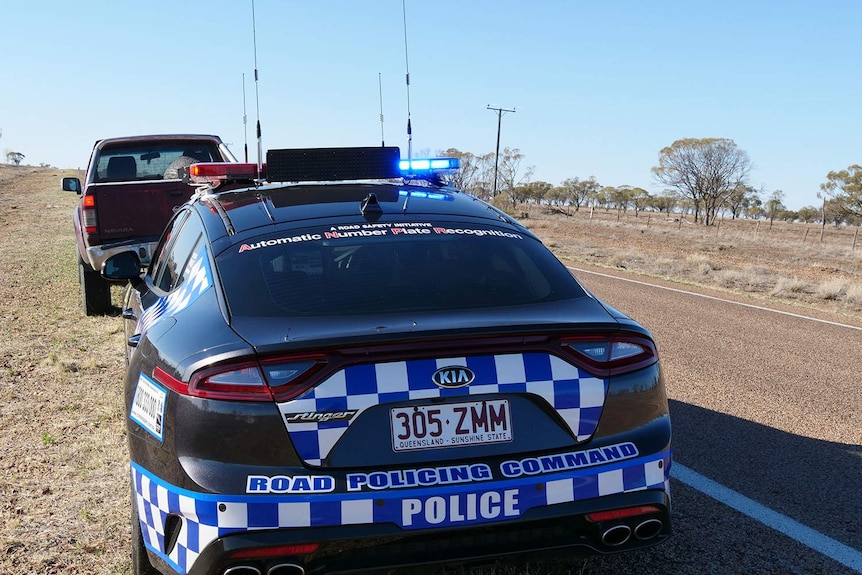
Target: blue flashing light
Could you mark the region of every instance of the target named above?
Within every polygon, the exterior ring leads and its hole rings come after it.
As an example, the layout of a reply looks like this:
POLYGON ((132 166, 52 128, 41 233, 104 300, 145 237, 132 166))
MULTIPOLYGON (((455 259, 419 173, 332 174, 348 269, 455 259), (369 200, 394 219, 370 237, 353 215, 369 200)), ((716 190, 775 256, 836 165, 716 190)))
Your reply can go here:
POLYGON ((452 201, 453 197, 449 194, 434 192, 428 192, 421 190, 399 190, 399 196, 404 197, 424 198, 432 200, 443 201, 452 201))
POLYGON ((460 166, 460 162, 458 158, 432 158, 426 159, 401 160, 399 163, 399 168, 403 175, 423 175, 451 173, 458 170, 460 166))

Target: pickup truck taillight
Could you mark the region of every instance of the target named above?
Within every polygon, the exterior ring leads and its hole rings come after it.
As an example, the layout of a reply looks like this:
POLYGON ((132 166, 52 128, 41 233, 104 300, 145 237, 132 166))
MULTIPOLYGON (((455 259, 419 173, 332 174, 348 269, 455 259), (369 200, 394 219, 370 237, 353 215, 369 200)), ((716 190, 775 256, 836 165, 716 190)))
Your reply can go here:
POLYGON ((93 234, 97 233, 97 219, 95 201, 95 197, 91 195, 85 195, 82 199, 82 216, 85 233, 89 234, 93 234))

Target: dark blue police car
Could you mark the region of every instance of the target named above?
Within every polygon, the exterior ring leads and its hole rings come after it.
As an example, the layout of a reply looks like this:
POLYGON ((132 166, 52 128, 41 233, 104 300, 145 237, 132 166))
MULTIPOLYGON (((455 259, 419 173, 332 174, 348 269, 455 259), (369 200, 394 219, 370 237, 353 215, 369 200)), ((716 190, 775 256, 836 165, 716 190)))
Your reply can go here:
POLYGON ((144 274, 134 252, 119 253, 106 262, 102 273, 112 280, 132 280, 123 305, 129 346, 126 391, 132 494, 133 565, 135 573, 287 574, 406 570, 419 566, 474 565, 505 559, 531 560, 636 549, 663 541, 671 534, 669 482, 671 428, 656 347, 647 329, 591 295, 530 231, 504 213, 475 198, 441 184, 440 174, 458 165, 451 159, 401 161, 398 148, 270 150, 263 184, 254 164, 194 164, 188 170, 199 191, 171 220, 144 274))

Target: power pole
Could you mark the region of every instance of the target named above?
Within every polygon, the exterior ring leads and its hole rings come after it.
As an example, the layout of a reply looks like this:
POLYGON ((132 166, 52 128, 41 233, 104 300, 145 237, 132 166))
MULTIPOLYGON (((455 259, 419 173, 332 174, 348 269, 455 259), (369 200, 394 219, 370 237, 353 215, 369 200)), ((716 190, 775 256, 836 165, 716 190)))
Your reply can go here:
POLYGON ((515 109, 509 109, 493 107, 489 104, 486 109, 495 111, 498 116, 497 137, 496 141, 495 164, 493 188, 492 197, 495 197, 497 193, 498 165, 499 161, 500 135, 502 114, 508 112, 515 113, 515 109))

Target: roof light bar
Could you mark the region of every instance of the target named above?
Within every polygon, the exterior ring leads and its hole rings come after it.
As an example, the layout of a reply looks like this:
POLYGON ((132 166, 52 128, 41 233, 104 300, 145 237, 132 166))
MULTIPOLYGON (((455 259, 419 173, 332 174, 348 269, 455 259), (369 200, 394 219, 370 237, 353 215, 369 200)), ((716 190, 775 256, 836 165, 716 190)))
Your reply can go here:
POLYGON ((420 175, 455 173, 460 167, 460 160, 457 158, 430 158, 426 159, 400 160, 399 164, 399 168, 404 175, 420 175))
POLYGON ((199 184, 217 184, 229 180, 253 180, 258 177, 257 164, 243 163, 212 162, 210 163, 201 163, 193 164, 188 167, 189 177, 192 183, 199 184))

